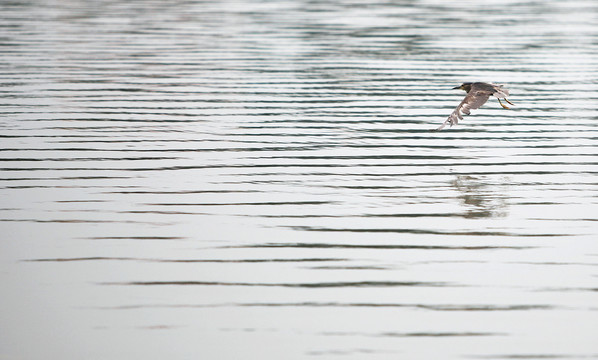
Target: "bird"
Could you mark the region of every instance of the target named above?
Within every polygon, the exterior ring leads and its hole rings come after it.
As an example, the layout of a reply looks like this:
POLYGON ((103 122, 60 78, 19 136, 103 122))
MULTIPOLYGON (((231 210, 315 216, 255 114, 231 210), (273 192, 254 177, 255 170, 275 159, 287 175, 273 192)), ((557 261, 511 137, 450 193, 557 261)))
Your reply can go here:
POLYGON ((479 108, 488 100, 491 95, 495 96, 498 100, 501 106, 506 109, 511 109, 501 102, 501 98, 511 105, 515 105, 506 98, 509 96, 509 91, 502 87, 505 85, 499 85, 490 83, 478 82, 465 82, 458 86, 452 89, 460 89, 466 91, 467 94, 463 100, 436 131, 442 130, 447 124, 451 126, 456 125, 460 119, 461 121, 464 115, 470 115, 470 110, 479 108))

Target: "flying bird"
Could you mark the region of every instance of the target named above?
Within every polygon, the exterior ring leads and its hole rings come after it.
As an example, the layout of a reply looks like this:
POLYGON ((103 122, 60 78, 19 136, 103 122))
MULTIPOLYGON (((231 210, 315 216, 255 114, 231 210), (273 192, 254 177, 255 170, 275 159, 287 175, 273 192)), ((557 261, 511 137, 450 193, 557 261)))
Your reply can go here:
POLYGON ((491 95, 496 97, 503 108, 511 109, 501 102, 501 98, 505 100, 508 104, 514 105, 505 97, 509 96, 509 91, 503 88, 503 85, 498 85, 489 83, 477 82, 466 82, 452 89, 460 89, 466 91, 467 94, 463 100, 444 122, 441 126, 436 129, 437 131, 443 129, 448 124, 452 126, 457 124, 459 120, 462 120, 464 115, 470 115, 470 110, 480 108, 488 100, 491 95))

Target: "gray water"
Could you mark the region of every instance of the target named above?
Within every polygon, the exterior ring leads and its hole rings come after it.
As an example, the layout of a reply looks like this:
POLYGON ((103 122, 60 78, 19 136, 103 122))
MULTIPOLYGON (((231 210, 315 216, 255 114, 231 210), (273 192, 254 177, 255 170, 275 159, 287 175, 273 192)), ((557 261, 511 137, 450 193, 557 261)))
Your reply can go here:
POLYGON ((598 4, 594 1, 251 1, 147 1, 7 1, 0 4, 0 235, 0 359, 598 359, 598 4), (452 128, 433 133, 465 95, 453 88, 466 80, 504 83, 515 106, 506 111, 493 99, 452 128))

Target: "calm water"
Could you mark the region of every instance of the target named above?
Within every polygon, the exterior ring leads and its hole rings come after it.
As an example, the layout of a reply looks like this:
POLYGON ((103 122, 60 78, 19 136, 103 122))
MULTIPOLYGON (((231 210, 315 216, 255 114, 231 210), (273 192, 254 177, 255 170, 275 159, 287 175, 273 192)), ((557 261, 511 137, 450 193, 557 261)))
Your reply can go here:
POLYGON ((594 1, 282 1, 13 1, 0 4, 0 203, 1 359, 598 359, 598 4, 594 1), (494 99, 453 128, 433 133, 465 95, 452 88, 467 80, 505 83, 516 106, 504 111, 494 99))

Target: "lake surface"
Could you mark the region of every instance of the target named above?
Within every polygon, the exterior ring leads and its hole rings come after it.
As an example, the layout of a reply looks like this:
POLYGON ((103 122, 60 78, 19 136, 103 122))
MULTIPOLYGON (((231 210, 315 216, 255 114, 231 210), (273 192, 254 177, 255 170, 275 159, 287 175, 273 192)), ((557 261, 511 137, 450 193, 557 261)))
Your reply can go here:
POLYGON ((17 1, 0 3, 0 282, 0 359, 598 359, 598 4, 594 1, 254 1, 17 1), (494 98, 454 127, 433 133, 465 96, 461 90, 450 90, 466 80, 504 83, 515 106, 505 111, 494 98))

